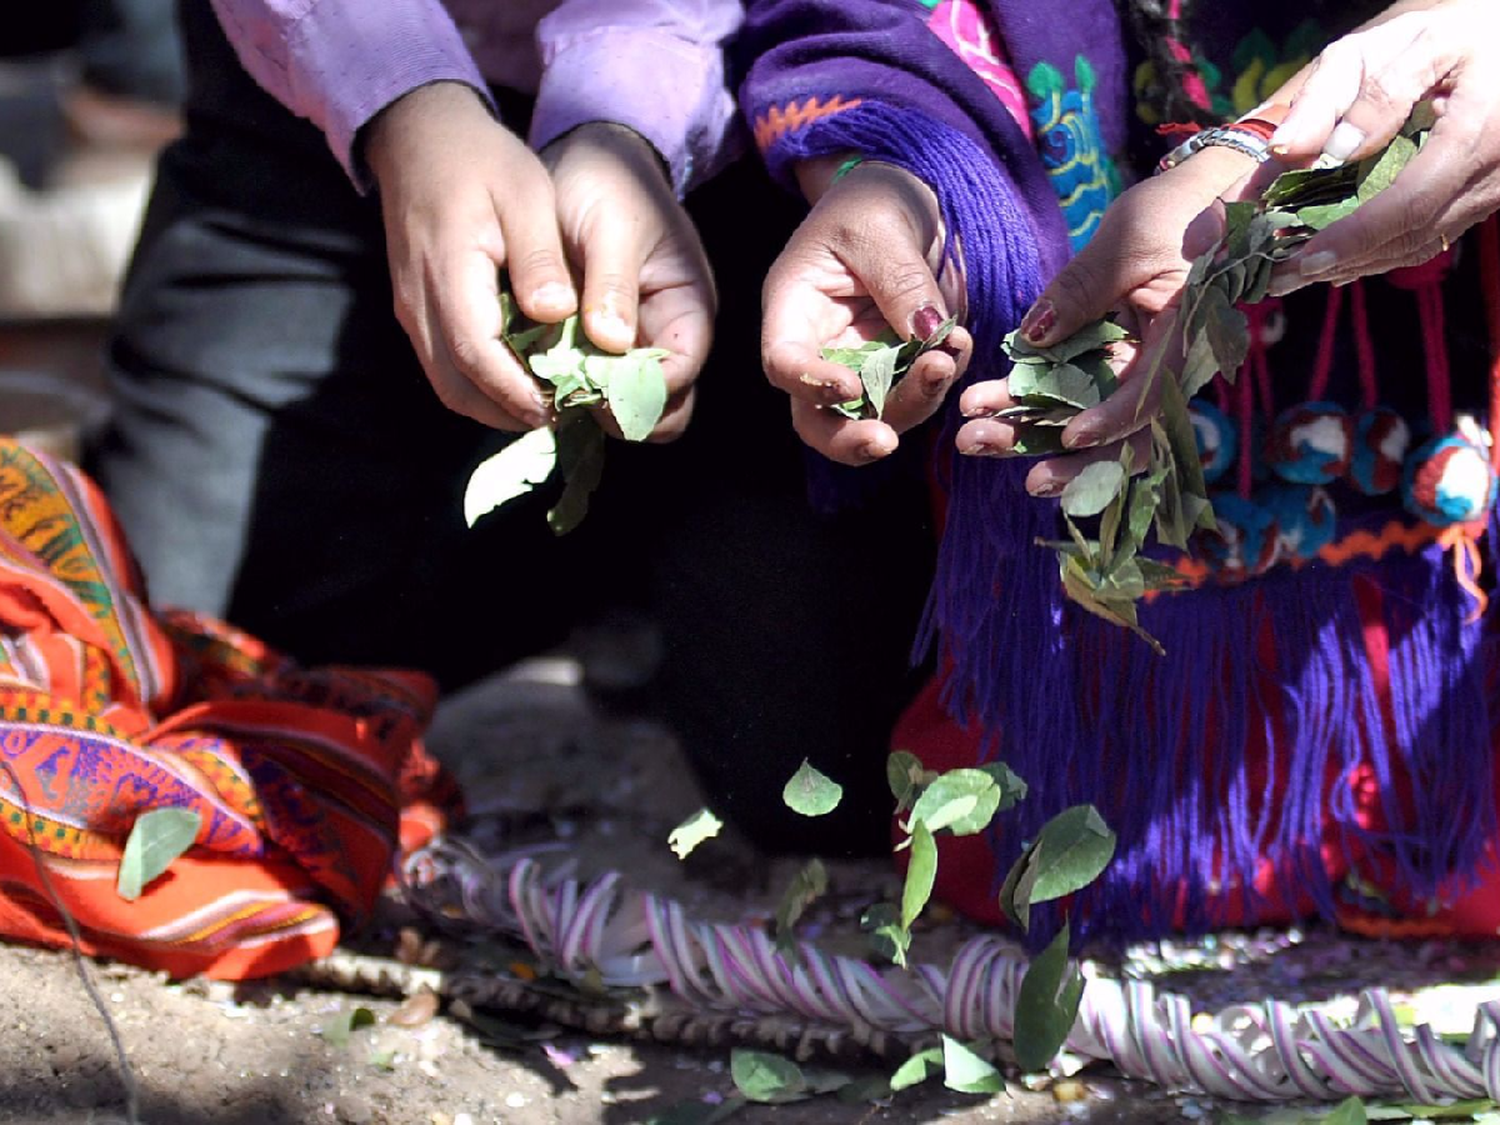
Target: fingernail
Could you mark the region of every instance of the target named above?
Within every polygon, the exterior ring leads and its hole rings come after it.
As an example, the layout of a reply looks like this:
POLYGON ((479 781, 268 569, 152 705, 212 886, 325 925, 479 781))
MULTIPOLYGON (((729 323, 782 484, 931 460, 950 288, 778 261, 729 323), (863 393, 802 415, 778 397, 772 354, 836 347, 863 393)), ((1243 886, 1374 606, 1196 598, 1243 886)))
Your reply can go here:
POLYGON ((1346 160, 1364 143, 1366 136, 1364 131, 1347 122, 1340 122, 1329 137, 1323 148, 1323 155, 1332 160, 1342 162, 1346 160))
POLYGON ((980 418, 989 417, 991 413, 990 409, 982 406, 964 406, 961 401, 960 406, 961 414, 967 418, 980 418))
POLYGON ((1063 443, 1066 448, 1073 449, 1089 447, 1097 444, 1100 439, 1100 433, 1096 430, 1084 428, 1064 436, 1063 443))
POLYGON ((821 380, 813 376, 809 373, 804 372, 799 377, 799 381, 804 385, 825 391, 838 392, 838 385, 834 382, 826 380, 821 380))
POLYGON ((1022 320, 1020 330, 1023 337, 1033 343, 1038 343, 1046 337, 1056 323, 1056 311, 1051 302, 1044 299, 1035 303, 1022 320))
POLYGON ((997 448, 984 441, 975 441, 966 448, 959 451, 964 455, 971 456, 995 456, 998 452, 997 448))
POLYGON ((610 336, 629 342, 633 335, 631 328, 625 319, 617 313, 609 309, 603 309, 596 313, 594 319, 597 330, 610 336))
POLYGON ((861 451, 866 459, 871 461, 880 459, 886 456, 887 452, 881 445, 872 442, 867 444, 862 447, 861 451))
POLYGON ((1049 497, 1057 495, 1065 489, 1067 481, 1051 478, 1042 482, 1031 490, 1032 494, 1039 497, 1049 497))
POLYGON ((962 350, 950 340, 946 340, 937 346, 934 350, 948 356, 956 362, 961 358, 962 350))
POLYGON ((1326 273, 1337 265, 1337 255, 1331 251, 1320 251, 1299 257, 1299 272, 1305 277, 1312 277, 1326 273))
POLYGON ((539 287, 533 292, 532 299, 534 305, 540 307, 544 306, 561 307, 569 305, 573 299, 573 291, 567 286, 558 282, 549 282, 539 287))
POLYGON ((948 377, 942 376, 925 379, 921 386, 923 394, 929 398, 940 398, 947 390, 951 381, 948 377))
POLYGON ((915 337, 925 340, 934 334, 941 325, 945 319, 936 307, 932 305, 926 305, 912 315, 912 332, 915 337))

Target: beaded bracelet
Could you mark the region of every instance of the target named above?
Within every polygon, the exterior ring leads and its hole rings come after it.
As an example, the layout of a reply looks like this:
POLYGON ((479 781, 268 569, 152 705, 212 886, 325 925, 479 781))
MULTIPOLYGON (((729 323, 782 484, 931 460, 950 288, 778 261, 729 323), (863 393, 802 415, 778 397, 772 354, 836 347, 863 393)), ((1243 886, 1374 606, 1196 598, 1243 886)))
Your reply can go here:
POLYGON ((1207 147, 1227 147, 1251 157, 1261 164, 1270 159, 1270 140, 1286 111, 1286 106, 1267 106, 1252 116, 1248 116, 1230 124, 1208 128, 1192 135, 1161 158, 1156 169, 1158 173, 1174 168, 1189 157, 1207 147))

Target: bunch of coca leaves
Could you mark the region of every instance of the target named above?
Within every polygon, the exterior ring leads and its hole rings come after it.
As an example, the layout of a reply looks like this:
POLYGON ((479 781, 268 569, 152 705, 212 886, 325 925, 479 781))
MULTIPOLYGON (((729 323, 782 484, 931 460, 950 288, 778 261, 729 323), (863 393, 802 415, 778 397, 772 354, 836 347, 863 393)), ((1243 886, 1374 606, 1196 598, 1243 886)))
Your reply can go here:
POLYGON ((956 317, 951 317, 940 324, 928 338, 902 341, 895 333, 888 329, 879 336, 856 347, 832 347, 821 349, 823 359, 848 367, 860 375, 863 391, 861 397, 832 407, 834 411, 852 420, 879 419, 883 417, 886 401, 896 385, 905 375, 919 356, 943 343, 956 324, 956 317))
MULTIPOLYGON (((1161 647, 1138 623, 1137 602, 1149 592, 1171 590, 1181 585, 1179 572, 1140 554, 1152 529, 1159 544, 1185 551, 1194 531, 1213 532, 1216 527, 1186 404, 1219 373, 1232 383, 1249 350, 1249 323, 1239 306, 1264 300, 1275 268, 1318 231, 1349 214, 1389 186, 1424 143, 1432 122, 1430 109, 1421 106, 1404 129, 1383 151, 1357 163, 1288 171, 1277 177, 1257 200, 1226 204, 1224 230, 1216 245, 1192 263, 1176 316, 1181 345, 1142 357, 1142 369, 1128 384, 1143 403, 1159 379, 1160 403, 1150 425, 1150 447, 1143 465, 1127 446, 1118 460, 1092 463, 1068 484, 1060 498, 1068 539, 1044 543, 1056 551, 1066 595, 1087 611, 1135 631, 1160 653, 1161 647), (1075 522, 1097 517, 1096 534, 1090 538, 1075 522)), ((1080 411, 1098 403, 1118 389, 1109 358, 1113 345, 1130 337, 1119 325, 1105 319, 1046 349, 1034 348, 1016 332, 1005 338, 1004 349, 1014 364, 1008 387, 1017 404, 998 415, 1018 428, 1016 450, 1029 456, 1059 453, 1061 429, 1080 411)))
POLYGON ((562 493, 546 517, 554 533, 562 535, 577 527, 587 513, 589 501, 601 478, 605 454, 605 434, 593 410, 607 405, 626 440, 642 441, 652 433, 666 408, 667 390, 661 360, 671 353, 660 348, 634 348, 621 355, 602 351, 587 339, 576 314, 556 325, 531 322, 518 309, 509 291, 501 288, 502 339, 547 390, 556 414, 553 424, 524 434, 477 467, 469 479, 464 500, 465 518, 471 527, 481 516, 539 486, 557 472, 563 479, 562 493))

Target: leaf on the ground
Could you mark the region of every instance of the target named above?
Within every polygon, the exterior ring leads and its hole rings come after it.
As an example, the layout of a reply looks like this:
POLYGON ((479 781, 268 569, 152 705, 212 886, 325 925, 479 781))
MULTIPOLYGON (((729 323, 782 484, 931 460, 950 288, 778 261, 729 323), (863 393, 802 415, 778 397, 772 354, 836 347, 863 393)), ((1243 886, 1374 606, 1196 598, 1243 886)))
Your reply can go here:
POLYGON ((689 817, 670 832, 668 838, 669 847, 679 859, 684 859, 706 840, 718 835, 723 826, 723 822, 707 808, 702 808, 689 817))
POLYGON ((606 393, 610 409, 620 427, 622 435, 629 441, 643 441, 650 435, 660 420, 667 401, 667 388, 661 360, 671 354, 663 349, 634 349, 611 363, 606 393))
POLYGON ((380 1070, 388 1072, 394 1070, 397 1052, 392 1049, 371 1052, 368 1061, 370 1065, 380 1070))
POLYGON ((942 1048, 936 1047, 926 1049, 910 1056, 894 1073, 888 1081, 892 1091, 899 1091, 921 1083, 944 1067, 944 1053, 942 1048))
POLYGON ((717 1125, 745 1107, 747 1102, 743 1096, 732 1095, 714 1104, 698 1099, 681 1102, 662 1113, 647 1119, 645 1125, 717 1125))
POLYGON ((836 1095, 839 1101, 847 1103, 871 1103, 887 1101, 894 1093, 889 1080, 883 1076, 875 1075, 855 1079, 838 1089, 836 1095))
POLYGON ((556 436, 551 428, 543 427, 531 431, 517 438, 476 467, 468 480, 463 501, 464 519, 471 528, 480 517, 514 499, 528 493, 548 479, 558 461, 556 436))
POLYGON ((1117 460, 1097 461, 1087 466, 1065 486, 1061 496, 1061 504, 1064 511, 1073 518, 1085 518, 1098 515, 1116 499, 1126 482, 1125 469, 1117 460))
POLYGON ((1069 957, 1069 926, 1065 924, 1042 953, 1032 960, 1022 981, 1016 1000, 1013 1044, 1018 1064, 1024 1071, 1041 1071, 1063 1046, 1075 1022, 1084 986, 1082 975, 1069 957))
POLYGON ((827 891, 828 881, 826 869, 820 859, 813 858, 804 865, 793 878, 783 894, 775 915, 775 935, 778 948, 784 953, 792 951, 795 925, 807 908, 827 891))
POLYGON ((816 817, 825 815, 836 809, 842 798, 843 788, 805 760, 785 785, 782 794, 784 803, 795 812, 805 817, 816 817))
POLYGON ((969 1047, 945 1034, 942 1038, 944 1071, 944 1085, 957 1092, 973 1094, 991 1094, 1003 1092, 1005 1088, 1004 1079, 996 1067, 969 1047))
POLYGON ((801 1100, 808 1096, 808 1084, 799 1065, 779 1055, 746 1049, 735 1049, 731 1055, 731 1075, 738 1090, 751 1102, 770 1104, 801 1100))
POLYGON ((140 898, 144 888, 166 871, 173 862, 194 844, 201 826, 201 816, 195 809, 165 808, 145 812, 138 816, 127 839, 118 870, 117 893, 129 902, 140 898))
POLYGON ((994 776, 985 770, 970 768, 949 770, 932 780, 912 807, 911 820, 924 825, 931 834, 946 828, 956 836, 973 835, 987 828, 998 809, 1002 793, 994 776))
POLYGON ((1323 1125, 1365 1125, 1368 1119, 1363 1102, 1357 1097, 1351 1097, 1343 1102, 1330 1113, 1315 1119, 1323 1125))
POLYGON ((321 1029, 321 1034, 324 1041, 337 1048, 347 1047, 352 1033, 364 1027, 373 1026, 376 1022, 376 1017, 369 1008, 362 1006, 346 1007, 334 1015, 321 1029))
POLYGON ((1457 1101, 1444 1105, 1425 1105, 1410 1103, 1378 1103, 1365 1105, 1367 1121, 1472 1121, 1484 1115, 1494 1114, 1500 1108, 1500 1104, 1488 1098, 1478 1098, 1457 1101))

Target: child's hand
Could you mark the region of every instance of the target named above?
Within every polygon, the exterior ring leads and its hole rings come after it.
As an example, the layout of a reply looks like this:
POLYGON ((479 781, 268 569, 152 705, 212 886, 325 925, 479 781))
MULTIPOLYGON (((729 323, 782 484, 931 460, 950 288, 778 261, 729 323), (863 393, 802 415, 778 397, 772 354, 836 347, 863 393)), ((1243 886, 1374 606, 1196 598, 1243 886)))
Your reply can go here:
POLYGON ((519 137, 497 124, 474 91, 458 83, 436 83, 408 93, 380 113, 369 126, 364 154, 380 190, 396 312, 439 399, 452 410, 499 429, 522 430, 546 425, 551 414, 538 385, 500 339, 499 268, 507 268, 518 304, 530 318, 553 323, 571 314, 578 305, 558 230, 553 189, 545 168, 519 137))
MULTIPOLYGON (((548 146, 541 155, 553 177, 558 219, 569 256, 582 272, 582 325, 591 342, 603 349, 620 353, 634 346, 666 348, 671 354, 662 361, 669 394, 668 405, 650 440, 669 440, 682 434, 692 411, 693 385, 711 345, 716 296, 710 268, 693 223, 675 199, 661 162, 648 142, 626 127, 597 122, 575 129, 548 146)), ((599 420, 614 432, 615 422, 601 409, 599 420)))
POLYGON ((851 420, 825 408, 859 398, 864 393, 857 373, 820 357, 822 347, 856 345, 880 335, 888 325, 904 338, 930 335, 962 301, 962 283, 951 268, 944 276, 947 294, 935 278, 942 251, 939 211, 933 193, 913 176, 891 165, 863 163, 823 191, 837 160, 812 162, 801 170, 804 190, 816 204, 767 274, 763 297, 762 360, 770 382, 790 395, 794 428, 805 443, 834 460, 851 465, 868 464, 895 451, 900 433, 931 417, 966 364, 973 344, 965 329, 957 326, 942 345, 920 356, 886 401, 883 420, 851 420))

